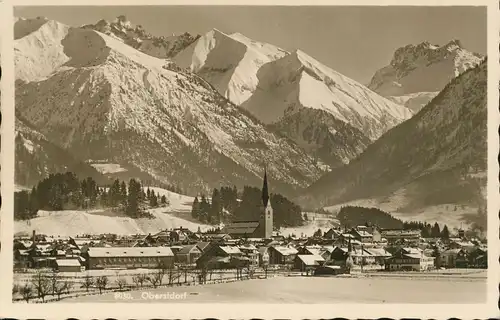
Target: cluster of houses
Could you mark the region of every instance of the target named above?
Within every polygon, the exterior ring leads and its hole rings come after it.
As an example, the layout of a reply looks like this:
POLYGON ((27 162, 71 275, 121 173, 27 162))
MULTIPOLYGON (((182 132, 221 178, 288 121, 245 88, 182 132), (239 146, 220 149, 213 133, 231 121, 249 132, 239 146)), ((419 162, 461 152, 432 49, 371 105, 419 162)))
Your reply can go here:
POLYGON ((81 237, 50 237, 34 233, 30 236, 17 236, 14 241, 14 267, 18 269, 35 268, 51 268, 64 272, 78 272, 88 269, 107 269, 175 267, 198 269, 268 268, 282 268, 315 274, 334 274, 350 272, 354 267, 363 270, 393 270, 422 271, 438 268, 487 268, 487 246, 476 239, 466 239, 463 234, 446 240, 422 238, 419 231, 409 230, 381 230, 375 227, 358 226, 349 230, 332 228, 319 237, 298 238, 281 236, 274 232, 271 238, 248 237, 252 232, 253 225, 248 224, 245 228, 229 226, 218 233, 208 233, 194 232, 181 228, 161 231, 155 234, 120 237, 111 234, 81 237))

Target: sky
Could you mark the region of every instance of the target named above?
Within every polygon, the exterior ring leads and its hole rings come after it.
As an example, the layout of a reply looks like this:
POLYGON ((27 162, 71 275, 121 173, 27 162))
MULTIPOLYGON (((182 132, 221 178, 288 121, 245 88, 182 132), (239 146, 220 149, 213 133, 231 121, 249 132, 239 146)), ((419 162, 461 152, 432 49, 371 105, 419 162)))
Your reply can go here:
POLYGON ((428 40, 431 44, 443 45, 453 39, 459 39, 465 48, 476 53, 486 54, 487 42, 486 7, 394 7, 302 6, 134 6, 90 6, 82 7, 78 6, 56 7, 16 7, 14 12, 17 17, 31 18, 42 16, 73 26, 94 23, 101 19, 113 20, 120 15, 125 15, 132 24, 141 25, 150 33, 158 36, 184 33, 203 34, 215 28, 227 33, 239 32, 252 39, 273 44, 288 51, 299 49, 339 72, 364 84, 368 83, 376 70, 388 65, 396 49, 409 44, 417 44, 428 40))

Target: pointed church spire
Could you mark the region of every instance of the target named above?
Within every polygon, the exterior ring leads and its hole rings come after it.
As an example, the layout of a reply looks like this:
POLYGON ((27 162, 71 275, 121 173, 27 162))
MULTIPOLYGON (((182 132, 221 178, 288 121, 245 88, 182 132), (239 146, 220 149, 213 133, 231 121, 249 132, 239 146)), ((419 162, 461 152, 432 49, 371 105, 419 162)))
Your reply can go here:
POLYGON ((266 166, 264 166, 264 178, 262 190, 262 199, 264 207, 268 207, 267 206, 269 199, 268 187, 267 178, 267 173, 266 166))

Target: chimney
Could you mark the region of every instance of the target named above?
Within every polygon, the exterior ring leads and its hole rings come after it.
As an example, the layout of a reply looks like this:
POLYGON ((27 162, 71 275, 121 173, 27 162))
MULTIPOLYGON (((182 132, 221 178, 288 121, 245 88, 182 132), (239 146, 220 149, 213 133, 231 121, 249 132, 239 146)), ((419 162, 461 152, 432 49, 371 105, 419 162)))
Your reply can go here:
POLYGON ((36 241, 36 232, 34 229, 32 232, 32 240, 34 244, 36 241))

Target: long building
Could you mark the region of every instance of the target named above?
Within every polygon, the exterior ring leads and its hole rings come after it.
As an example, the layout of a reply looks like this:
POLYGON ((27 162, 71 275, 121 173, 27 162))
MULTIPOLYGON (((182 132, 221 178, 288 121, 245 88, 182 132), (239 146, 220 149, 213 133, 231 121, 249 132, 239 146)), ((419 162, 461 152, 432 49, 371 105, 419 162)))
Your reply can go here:
POLYGON ((160 265, 164 265, 168 267, 172 267, 174 262, 174 254, 170 247, 90 247, 86 257, 89 269, 120 268, 156 268, 160 265))

